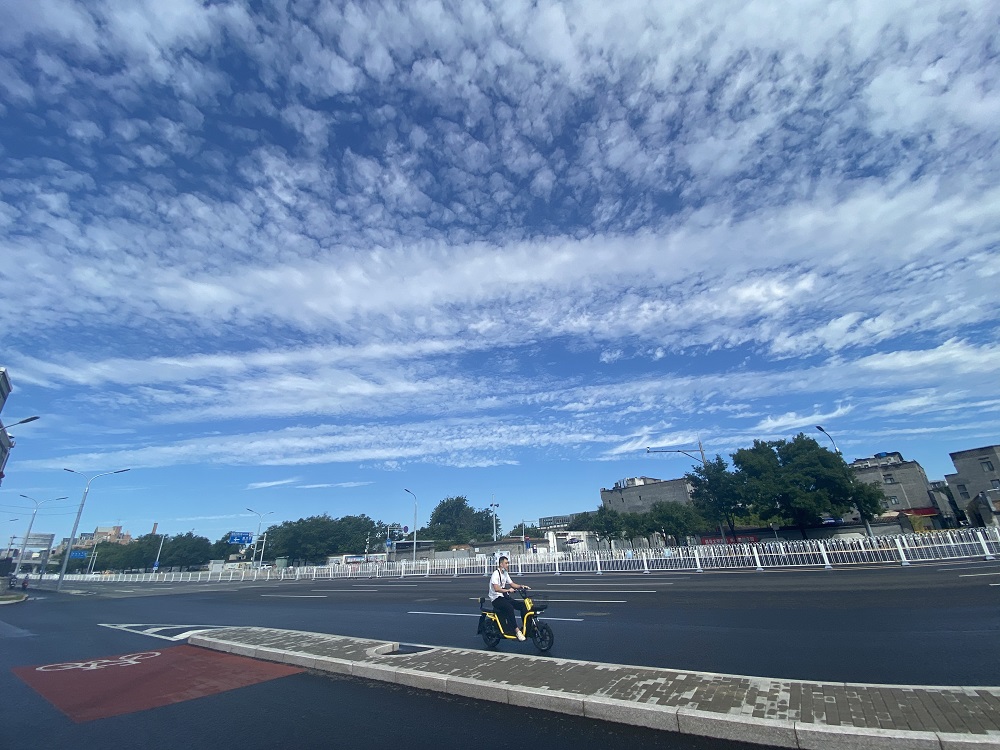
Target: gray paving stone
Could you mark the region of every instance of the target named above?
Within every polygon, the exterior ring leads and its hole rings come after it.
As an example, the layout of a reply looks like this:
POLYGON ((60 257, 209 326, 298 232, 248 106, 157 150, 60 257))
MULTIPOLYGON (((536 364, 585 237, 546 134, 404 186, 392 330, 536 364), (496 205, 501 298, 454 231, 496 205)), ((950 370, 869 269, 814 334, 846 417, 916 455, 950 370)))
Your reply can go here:
POLYGON ((436 648, 401 654, 394 642, 312 633, 247 627, 215 629, 191 636, 190 644, 248 656, 474 698, 582 715, 604 720, 776 746, 810 748, 862 748, 958 750, 1000 750, 1000 688, 849 685, 690 672, 456 648, 436 648))

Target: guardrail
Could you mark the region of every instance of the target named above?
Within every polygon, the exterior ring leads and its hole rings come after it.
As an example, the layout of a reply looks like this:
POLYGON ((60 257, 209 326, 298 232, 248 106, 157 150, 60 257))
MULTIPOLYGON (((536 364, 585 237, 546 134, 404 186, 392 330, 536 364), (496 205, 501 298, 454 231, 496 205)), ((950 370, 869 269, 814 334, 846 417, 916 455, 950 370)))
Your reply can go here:
MULTIPOLYGON (((889 563, 905 566, 921 561, 968 559, 994 559, 1000 555, 1000 530, 994 527, 900 535, 843 539, 760 542, 756 543, 657 548, 643 548, 585 553, 532 554, 512 557, 510 570, 516 575, 539 573, 550 574, 624 572, 648 573, 667 570, 703 571, 729 569, 829 568, 862 564, 889 563)), ((311 580, 347 578, 402 578, 416 576, 436 576, 489 575, 493 567, 490 561, 479 558, 385 562, 328 566, 165 573, 119 574, 73 574, 65 576, 66 581, 108 582, 208 582, 311 580)), ((42 580, 54 580, 58 576, 46 574, 42 580)))

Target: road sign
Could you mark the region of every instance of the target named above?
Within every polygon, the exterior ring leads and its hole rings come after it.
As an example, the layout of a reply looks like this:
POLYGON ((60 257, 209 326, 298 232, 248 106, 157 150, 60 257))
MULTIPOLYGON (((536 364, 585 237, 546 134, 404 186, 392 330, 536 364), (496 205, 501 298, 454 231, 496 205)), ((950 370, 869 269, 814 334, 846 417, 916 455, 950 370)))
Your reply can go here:
POLYGON ((253 539, 253 533, 248 531, 249 532, 230 532, 229 539, 229 544, 234 544, 247 545, 252 543, 253 539))
POLYGON ((387 549, 391 549, 393 545, 393 543, 392 541, 387 539, 385 544, 387 549))
POLYGON ((88 556, 86 550, 72 550, 70 553, 70 559, 84 559, 88 556))

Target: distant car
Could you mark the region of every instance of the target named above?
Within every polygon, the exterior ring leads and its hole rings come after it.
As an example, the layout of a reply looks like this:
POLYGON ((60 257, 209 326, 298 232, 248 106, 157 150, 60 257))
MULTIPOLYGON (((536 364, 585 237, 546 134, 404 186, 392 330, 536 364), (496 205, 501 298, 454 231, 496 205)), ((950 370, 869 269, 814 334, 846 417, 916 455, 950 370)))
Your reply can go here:
POLYGON ((842 525, 846 522, 841 518, 824 518, 821 525, 842 525))

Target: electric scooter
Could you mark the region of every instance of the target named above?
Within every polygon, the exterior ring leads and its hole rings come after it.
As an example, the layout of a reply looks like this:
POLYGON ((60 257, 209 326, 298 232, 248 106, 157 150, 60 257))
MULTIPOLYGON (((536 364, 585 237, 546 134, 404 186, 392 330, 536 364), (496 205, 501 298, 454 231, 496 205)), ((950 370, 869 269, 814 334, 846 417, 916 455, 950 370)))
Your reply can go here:
MULTIPOLYGON (((525 589, 518 589, 514 592, 520 596, 527 608, 523 616, 523 632, 526 638, 530 638, 539 651, 548 652, 554 644, 554 636, 551 626, 539 620, 538 613, 545 610, 548 606, 539 594, 525 594, 525 589)), ((493 649, 504 639, 516 640, 516 634, 505 632, 500 619, 494 611, 491 602, 485 597, 480 597, 480 615, 478 631, 487 647, 493 649)))

